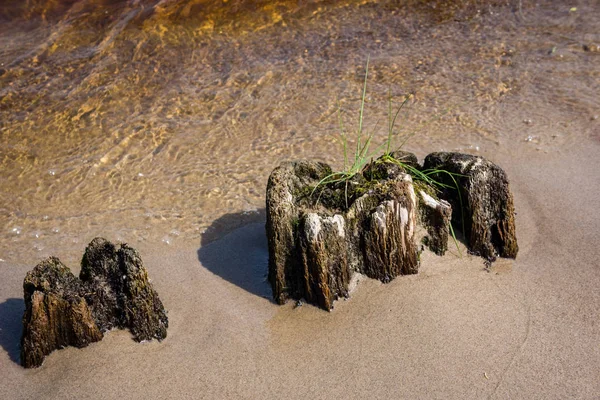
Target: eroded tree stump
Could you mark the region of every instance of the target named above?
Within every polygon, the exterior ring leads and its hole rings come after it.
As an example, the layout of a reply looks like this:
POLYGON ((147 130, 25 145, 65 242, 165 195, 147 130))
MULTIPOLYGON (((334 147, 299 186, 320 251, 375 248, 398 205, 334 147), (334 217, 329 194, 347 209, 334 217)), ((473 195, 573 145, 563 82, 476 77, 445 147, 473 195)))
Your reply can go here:
POLYGON ((161 340, 166 337, 167 332, 168 320, 161 301, 149 281, 147 272, 137 251, 125 244, 120 245, 119 248, 102 238, 95 238, 86 249, 83 257, 80 278, 90 289, 91 294, 85 298, 92 307, 94 317, 101 329, 105 331, 116 327, 122 329, 129 329, 137 341, 157 339, 161 340))
POLYGON ((21 343, 21 364, 27 368, 41 365, 46 355, 57 349, 69 346, 84 347, 91 343, 101 340, 103 336, 94 319, 91 311, 84 297, 86 293, 84 286, 58 258, 50 257, 39 264, 31 271, 27 273, 24 282, 24 297, 26 308, 23 320, 23 333, 21 343))
POLYGON ((329 311, 336 299, 348 296, 348 287, 353 273, 358 272, 386 283, 400 275, 417 273, 419 265, 418 239, 422 237, 429 248, 440 256, 447 251, 452 219, 455 227, 461 227, 461 214, 465 221, 467 245, 473 252, 493 261, 496 254, 506 257, 516 257, 517 248, 514 226, 514 206, 505 173, 496 165, 479 157, 450 153, 434 153, 428 156, 422 168, 412 153, 396 151, 369 164, 350 179, 324 184, 320 181, 331 174, 331 168, 323 163, 304 161, 283 163, 273 171, 268 181, 266 198, 267 220, 266 226, 269 249, 269 277, 275 301, 282 305, 287 299, 303 299, 329 311), (427 182, 417 173, 429 169, 445 170, 433 177, 445 186, 437 187, 427 182), (412 173, 420 180, 413 182, 412 173), (459 187, 451 189, 454 185, 453 177, 459 187))
MULTIPOLYGON (((515 258, 518 252, 518 248, 515 229, 513 197, 509 187, 509 183, 506 173, 498 166, 482 157, 459 153, 440 152, 429 154, 425 159, 423 169, 440 169, 453 173, 460 190, 445 189, 440 196, 448 200, 452 204, 454 224, 462 230, 464 221, 464 234, 470 251, 491 261, 495 260, 498 255, 502 257, 515 258)), ((452 187, 454 183, 451 177, 446 173, 439 173, 436 178, 447 185, 452 187)))
POLYGON ((418 269, 417 247, 415 241, 416 199, 410 175, 393 168, 393 174, 385 179, 369 180, 360 174, 347 182, 341 182, 313 190, 319 181, 332 172, 326 164, 302 161, 286 163, 275 169, 269 179, 267 190, 267 232, 269 244, 269 276, 275 300, 282 305, 288 298, 298 299, 302 298, 327 310, 332 309, 334 299, 348 296, 348 285, 352 274, 356 271, 387 283, 399 275, 416 273, 418 269))
POLYGON ((148 279, 147 273, 137 252, 130 247, 124 244, 117 248, 111 243, 101 238, 96 238, 87 246, 82 262, 80 277, 75 277, 67 267, 62 264, 58 258, 51 257, 43 261, 27 274, 24 283, 24 295, 26 308, 23 319, 23 332, 21 342, 21 363, 25 368, 41 366, 45 357, 53 351, 67 346, 84 347, 93 342, 101 340, 104 332, 113 328, 129 328, 136 341, 156 339, 161 340, 165 338, 167 333, 168 321, 163 305, 148 279))

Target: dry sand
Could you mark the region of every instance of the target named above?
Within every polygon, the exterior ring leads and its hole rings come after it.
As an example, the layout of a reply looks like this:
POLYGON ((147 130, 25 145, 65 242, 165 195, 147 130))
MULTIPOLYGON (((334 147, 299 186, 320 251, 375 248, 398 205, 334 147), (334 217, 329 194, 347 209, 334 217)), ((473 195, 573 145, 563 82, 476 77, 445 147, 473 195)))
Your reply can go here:
POLYGON ((520 253, 516 261, 499 259, 488 273, 478 257, 447 255, 441 258, 426 252, 419 275, 398 278, 387 286, 364 278, 347 301, 338 301, 331 314, 307 305, 295 308, 292 302, 280 307, 269 300, 269 288, 265 281, 267 253, 263 221, 251 223, 200 248, 182 248, 166 251, 140 248, 154 282, 169 312, 170 326, 166 341, 136 344, 125 331, 110 332, 103 341, 82 349, 70 348, 52 353, 40 369, 25 370, 17 364, 22 303, 20 285, 27 265, 3 265, 1 272, 0 334, 1 398, 342 398, 598 398, 600 391, 600 263, 599 237, 600 215, 600 143, 596 138, 558 154, 546 155, 526 150, 495 160, 507 169, 515 196, 520 253))

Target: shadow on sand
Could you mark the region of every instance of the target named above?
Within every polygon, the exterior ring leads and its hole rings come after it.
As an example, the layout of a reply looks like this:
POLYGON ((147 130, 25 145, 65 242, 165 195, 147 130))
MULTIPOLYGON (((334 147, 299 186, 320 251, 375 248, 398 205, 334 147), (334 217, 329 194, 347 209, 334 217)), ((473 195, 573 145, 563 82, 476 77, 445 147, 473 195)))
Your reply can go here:
POLYGON ((14 298, 10 298, 0 304, 0 345, 8 354, 11 360, 20 365, 20 339, 22 331, 22 319, 25 307, 23 299, 14 298))
POLYGON ((273 301, 271 289, 267 279, 268 269, 268 251, 265 230, 265 209, 254 212, 247 212, 227 214, 219 218, 202 234, 200 247, 198 251, 198 258, 202 265, 213 273, 247 291, 253 294, 273 301))

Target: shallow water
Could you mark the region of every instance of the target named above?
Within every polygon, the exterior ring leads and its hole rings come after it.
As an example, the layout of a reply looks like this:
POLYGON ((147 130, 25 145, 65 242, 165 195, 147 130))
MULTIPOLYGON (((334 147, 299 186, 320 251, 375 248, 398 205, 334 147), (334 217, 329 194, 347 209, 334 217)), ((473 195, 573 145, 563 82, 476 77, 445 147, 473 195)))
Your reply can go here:
POLYGON ((431 151, 458 150, 482 154, 493 159, 500 153, 556 153, 592 136, 597 139, 600 107, 599 53, 584 50, 583 46, 600 42, 597 4, 581 1, 573 13, 561 2, 522 2, 522 7, 495 2, 443 1, 380 2, 362 1, 146 1, 73 0, 0 5, 0 255, 0 260, 34 265, 41 258, 54 253, 75 266, 87 241, 98 235, 132 244, 143 242, 164 246, 200 242, 200 237, 216 237, 244 222, 261 220, 266 182, 270 171, 283 160, 314 157, 340 168, 343 160, 337 114, 339 100, 346 129, 356 130, 365 63, 370 58, 364 125, 380 144, 386 137, 388 92, 397 106, 408 93, 415 93, 398 123, 396 143, 410 135, 405 147, 422 157, 431 151))

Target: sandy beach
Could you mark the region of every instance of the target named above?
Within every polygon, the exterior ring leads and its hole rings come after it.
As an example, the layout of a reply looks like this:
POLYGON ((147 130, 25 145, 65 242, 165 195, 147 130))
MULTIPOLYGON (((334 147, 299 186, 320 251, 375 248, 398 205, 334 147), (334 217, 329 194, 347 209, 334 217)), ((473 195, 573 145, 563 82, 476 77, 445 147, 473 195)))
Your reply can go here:
MULTIPOLYGON (((492 13, 446 20, 418 30, 424 42, 410 44, 403 52, 418 58, 428 48, 440 47, 426 64, 432 71, 426 83, 407 82, 422 89, 406 126, 418 126, 436 105, 428 93, 439 91, 441 103, 463 95, 463 106, 422 130, 407 147, 422 159, 430 151, 459 150, 487 157, 506 170, 514 196, 519 253, 516 260, 498 259, 488 271, 481 258, 469 255, 461 243, 462 258, 453 250, 441 257, 425 251, 418 275, 401 276, 387 284, 361 277, 349 300, 338 301, 331 313, 309 305, 274 304, 267 279, 268 255, 265 232, 264 193, 268 173, 284 159, 317 158, 336 164, 339 144, 314 128, 335 129, 335 117, 325 120, 326 110, 298 105, 313 89, 320 100, 344 79, 364 66, 359 45, 351 50, 348 70, 325 72, 323 85, 293 86, 298 92, 288 98, 291 120, 277 119, 277 111, 246 122, 244 129, 302 121, 304 111, 310 115, 309 126, 290 136, 292 128, 277 126, 267 135, 238 136, 229 119, 191 126, 226 136, 224 143, 206 139, 208 151, 225 158, 223 165, 194 165, 195 153, 182 151, 186 140, 166 145, 166 155, 155 155, 156 170, 124 170, 147 166, 137 147, 119 137, 112 153, 90 146, 94 159, 84 171, 90 183, 78 184, 70 163, 78 152, 51 160, 62 180, 47 184, 46 150, 23 133, 22 105, 7 97, 11 89, 27 97, 28 71, 19 75, 10 70, 0 77, 2 168, 0 217, 5 225, 0 250, 0 399, 112 399, 116 398, 265 399, 347 398, 410 399, 600 399, 600 119, 600 55, 582 47, 598 40, 598 4, 580 1, 575 12, 555 2, 524 6, 522 19, 514 7, 494 6, 492 13), (135 343, 128 331, 110 331, 102 341, 82 349, 66 348, 50 354, 41 368, 26 370, 19 365, 19 344, 24 306, 22 284, 25 274, 48 253, 58 256, 76 273, 86 243, 98 234, 114 241, 125 240, 138 250, 169 315, 168 337, 162 342, 135 343), (511 70, 494 69, 494 57, 460 58, 462 50, 477 43, 485 50, 502 44, 514 52, 511 70), (14 155, 18 144, 35 148, 37 161, 14 155), (164 172, 188 169, 210 171, 178 179, 164 172), (209 172, 223 178, 220 192, 201 191, 214 183, 209 172), (139 214, 133 204, 144 210, 161 209, 162 218, 139 214), (469 61, 482 80, 467 83, 469 61), (500 83, 513 86, 500 96, 495 74, 505 74, 500 83), (239 154, 224 148, 258 142, 239 154), (43 171, 43 179, 21 166, 26 162, 43 171), (136 181, 143 172, 155 185, 136 181), (117 151, 140 157, 115 157, 117 151), (481 27, 496 24, 493 34, 481 27), (456 92, 442 94, 445 84, 456 92), (121 203, 121 194, 135 200, 121 203), (109 181, 106 188, 93 179, 109 181), (111 211, 110 200, 121 208, 111 211), (237 176, 243 169, 252 177, 237 176), (95 214, 104 205, 110 211, 95 214), (459 56, 445 55, 446 48, 459 56), (165 212, 169 200, 175 205, 165 212)), ((377 83, 378 65, 383 77, 391 60, 408 63, 405 56, 382 45, 371 57, 375 79, 372 109, 383 108, 387 82, 377 83)), ((325 21, 337 21, 357 7, 370 19, 390 5, 366 2, 368 11, 351 2, 346 8, 323 3, 325 21)), ((33 41, 40 30, 18 31, 13 18, 0 32, 13 40, 0 55, 4 65, 16 58, 16 43, 29 33, 33 41)), ((257 46, 261 35, 276 35, 282 23, 267 23, 260 29, 254 28, 241 39, 242 46, 257 46)), ((294 31, 312 9, 284 15, 288 31, 294 31)), ((272 100, 282 94, 270 74, 266 84, 272 100)), ((295 58, 287 53, 265 58, 277 77, 279 65, 272 57, 295 58)), ((357 78, 343 90, 349 97, 361 83, 357 78)), ((54 101, 72 106, 80 104, 71 97, 54 101)), ((245 106, 242 101, 231 108, 238 118, 245 106)), ((251 64, 249 69, 264 77, 264 68, 251 64)), ((79 131, 93 135, 93 121, 79 131)), ((152 109, 139 117, 158 118, 152 109)), ((256 99, 260 112, 268 100, 256 99)), ((377 36, 376 19, 368 23, 377 36)), ((127 120, 124 130, 140 122, 127 120)), ((223 94, 232 88, 222 81, 223 94)), ((155 96, 172 95, 160 90, 155 96)))

